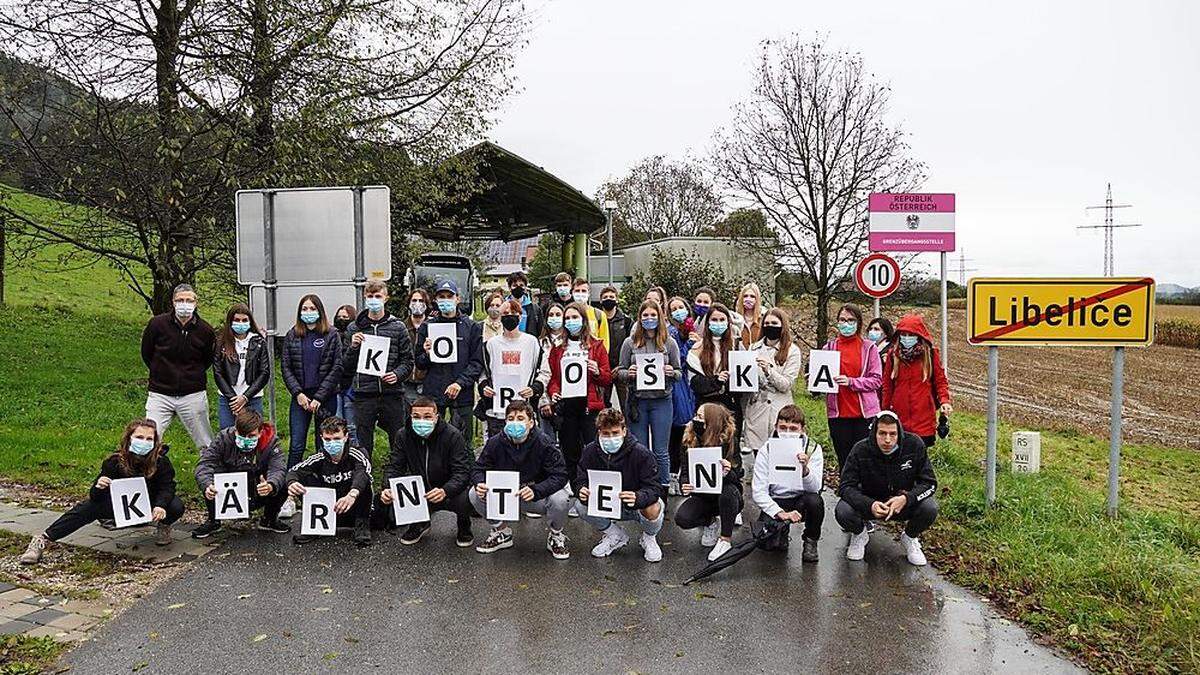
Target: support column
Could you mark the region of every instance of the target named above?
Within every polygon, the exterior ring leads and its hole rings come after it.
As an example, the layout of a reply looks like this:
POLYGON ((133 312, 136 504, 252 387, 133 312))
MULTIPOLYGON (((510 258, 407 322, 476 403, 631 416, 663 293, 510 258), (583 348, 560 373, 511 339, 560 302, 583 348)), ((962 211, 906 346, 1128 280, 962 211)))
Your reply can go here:
POLYGON ((575 273, 576 277, 588 279, 588 235, 584 233, 574 235, 573 243, 574 253, 575 273))
POLYGON ((562 264, 561 269, 564 271, 570 271, 574 269, 574 248, 573 243, 568 235, 563 235, 562 242, 562 249, 561 254, 562 264))

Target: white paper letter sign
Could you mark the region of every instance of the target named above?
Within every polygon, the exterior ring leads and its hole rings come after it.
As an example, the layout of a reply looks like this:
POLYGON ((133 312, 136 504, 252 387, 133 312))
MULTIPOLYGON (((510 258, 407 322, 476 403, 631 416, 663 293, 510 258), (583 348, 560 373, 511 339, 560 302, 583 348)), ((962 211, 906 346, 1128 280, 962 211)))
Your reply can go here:
POLYGON ((217 520, 229 520, 250 518, 250 513, 248 493, 248 474, 244 472, 214 473, 213 484, 216 490, 215 507, 215 516, 217 520))
POLYGON ((729 375, 728 390, 732 393, 753 393, 759 391, 759 377, 760 369, 757 363, 757 353, 745 350, 729 351, 729 375))
POLYGON ((518 493, 520 489, 520 473, 513 471, 487 471, 485 477, 486 484, 488 489, 486 500, 487 519, 495 521, 518 521, 520 512, 518 493))
POLYGON ((693 491, 700 494, 721 494, 723 487, 722 449, 718 447, 699 447, 690 449, 688 453, 689 475, 692 481, 693 491))
POLYGON ((827 393, 836 394, 839 386, 834 382, 834 378, 840 375, 840 353, 835 350, 812 350, 810 356, 808 379, 808 391, 815 393, 827 393))
POLYGON ((357 367, 357 373, 381 377, 386 373, 391 343, 389 337, 365 334, 359 349, 359 357, 357 367))
POLYGON ((335 489, 329 488, 306 487, 306 491, 303 496, 302 511, 301 535, 311 535, 332 536, 336 535, 337 517, 334 507, 337 498, 335 489))
POLYGON ((429 356, 432 363, 457 363, 457 322, 439 322, 437 323, 429 323, 428 336, 432 343, 429 356))
POLYGON ((425 496, 426 490, 423 477, 419 475, 400 477, 390 479, 389 486, 393 495, 392 504, 397 525, 404 525, 428 522, 430 518, 428 503, 425 496))
POLYGON ((636 390, 643 391, 666 390, 666 384, 664 369, 666 356, 662 354, 638 354, 634 357, 637 370, 636 390))
POLYGON ((803 489, 803 468, 797 458, 802 449, 802 439, 796 438, 771 438, 768 442, 767 460, 769 461, 769 484, 796 489, 803 489))
POLYGON ((147 523, 151 522, 151 508, 147 484, 144 477, 133 477, 111 480, 110 493, 115 523, 118 528, 147 523))
POLYGON ((587 393, 587 356, 564 356, 560 362, 561 374, 560 372, 561 390, 560 397, 565 398, 575 398, 586 397, 587 393))
POLYGON ((587 515, 592 516, 613 519, 620 519, 622 511, 622 505, 619 499, 619 494, 622 490, 622 474, 618 471, 590 470, 588 470, 588 481, 589 493, 587 503, 587 515))
POLYGON ((514 373, 497 373, 493 379, 492 387, 495 393, 492 400, 492 411, 494 415, 504 419, 507 405, 515 400, 523 400, 516 393, 524 387, 520 374, 514 373))

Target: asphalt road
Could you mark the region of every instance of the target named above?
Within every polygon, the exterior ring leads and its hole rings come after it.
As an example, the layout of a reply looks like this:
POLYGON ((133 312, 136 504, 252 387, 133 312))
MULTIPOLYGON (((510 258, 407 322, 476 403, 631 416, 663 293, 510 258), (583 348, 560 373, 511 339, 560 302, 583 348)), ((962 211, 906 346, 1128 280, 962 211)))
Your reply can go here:
MULTIPOLYGON (((611 559, 589 557, 597 536, 580 520, 570 522, 571 561, 555 561, 545 549, 545 519, 519 523, 516 547, 487 556, 453 545, 453 515, 436 514, 433 531, 416 546, 401 546, 397 536, 379 533, 371 549, 357 550, 346 535, 295 549, 287 536, 251 531, 230 541, 104 627, 65 659, 71 673, 312 672, 660 672, 735 670, 742 672, 1022 673, 1073 672, 1076 668, 1035 643, 968 593, 904 561, 899 545, 885 531, 874 534, 863 563, 844 560, 845 540, 832 518, 833 496, 826 496, 828 510, 818 564, 801 564, 798 528, 793 531, 793 549, 786 555, 757 551, 734 567, 687 588, 677 585, 706 562, 697 531, 682 532, 668 523, 662 535, 664 562, 645 564, 635 538, 611 559)), ((734 540, 749 536, 749 528, 740 528, 734 540)), ((477 542, 487 525, 477 520, 477 542)))

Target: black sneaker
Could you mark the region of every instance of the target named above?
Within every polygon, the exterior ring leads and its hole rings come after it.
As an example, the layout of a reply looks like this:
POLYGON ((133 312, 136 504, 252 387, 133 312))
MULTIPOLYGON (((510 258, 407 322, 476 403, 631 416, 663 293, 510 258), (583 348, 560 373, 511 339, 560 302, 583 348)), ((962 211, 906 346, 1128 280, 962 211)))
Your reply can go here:
POLYGON ((405 545, 413 545, 419 542, 425 533, 429 531, 431 527, 429 523, 416 523, 409 526, 401 537, 400 542, 405 545))
POLYGON ((194 529, 191 536, 195 539, 203 539, 207 538, 216 532, 220 530, 222 526, 220 522, 215 520, 210 520, 194 529))
POLYGON ((456 537, 456 543, 458 547, 466 548, 469 547, 473 544, 473 534, 469 524, 464 528, 459 528, 456 537))
POLYGON ((271 520, 264 518, 260 518, 257 527, 258 530, 284 534, 288 533, 292 530, 290 526, 282 523, 278 518, 271 520))
POLYGON ((362 518, 356 524, 354 530, 353 540, 358 547, 365 547, 371 545, 371 537, 369 523, 368 519, 362 518))
POLYGON ((802 544, 802 562, 816 562, 819 560, 818 547, 818 541, 804 538, 802 544))
POLYGON ((297 534, 292 536, 292 540, 294 545, 301 545, 309 543, 312 539, 312 535, 305 535, 297 534))
POLYGON ((117 529, 116 524, 114 519, 97 519, 97 524, 104 529, 112 531, 117 529))

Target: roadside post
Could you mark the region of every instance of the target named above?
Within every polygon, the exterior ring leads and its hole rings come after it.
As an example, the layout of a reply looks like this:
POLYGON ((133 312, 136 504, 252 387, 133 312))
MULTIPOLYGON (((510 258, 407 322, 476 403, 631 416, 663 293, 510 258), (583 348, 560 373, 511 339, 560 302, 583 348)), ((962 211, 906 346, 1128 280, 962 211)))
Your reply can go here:
POLYGON ((880 299, 891 295, 899 287, 901 280, 901 271, 897 262, 888 255, 881 253, 874 253, 867 256, 856 265, 854 272, 855 282, 860 291, 874 300, 874 317, 878 318, 880 314, 880 299))
POLYGON ((1121 278, 1102 277, 1098 278, 976 278, 969 281, 967 299, 968 344, 988 347, 988 406, 986 499, 989 508, 995 501, 996 446, 998 418, 998 349, 1003 346, 1067 346, 1108 347, 1114 350, 1110 412, 1109 466, 1107 492, 1107 515, 1117 516, 1124 380, 1125 347, 1149 347, 1154 335, 1155 281, 1149 277, 1121 278))
POLYGON ((268 336, 266 340, 270 374, 268 381, 268 405, 269 417, 272 423, 276 421, 275 379, 274 375, 275 359, 274 338, 277 333, 277 306, 276 302, 277 286, 275 258, 275 231, 274 204, 275 192, 270 190, 262 191, 263 225, 263 283, 266 293, 266 326, 268 336))

